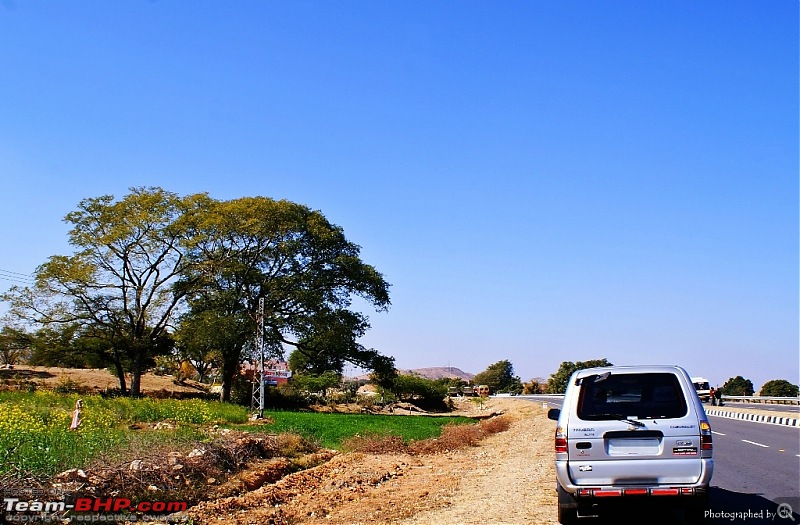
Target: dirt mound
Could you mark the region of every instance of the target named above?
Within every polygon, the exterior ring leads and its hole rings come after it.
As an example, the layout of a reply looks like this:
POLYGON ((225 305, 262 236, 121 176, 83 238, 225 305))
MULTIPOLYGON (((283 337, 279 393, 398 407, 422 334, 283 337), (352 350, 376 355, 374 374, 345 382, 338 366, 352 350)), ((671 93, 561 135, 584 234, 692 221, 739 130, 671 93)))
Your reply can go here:
POLYGON ((238 497, 224 498, 199 504, 187 513, 198 523, 222 523, 241 524, 338 523, 383 522, 410 516, 428 507, 432 490, 442 497, 453 488, 452 483, 444 483, 444 478, 418 458, 407 455, 369 455, 356 453, 336 457, 323 465, 287 476, 275 483, 238 497), (411 472, 415 473, 416 480, 413 487, 403 486, 398 480, 411 472), (421 473, 427 480, 423 483, 419 483, 421 473))

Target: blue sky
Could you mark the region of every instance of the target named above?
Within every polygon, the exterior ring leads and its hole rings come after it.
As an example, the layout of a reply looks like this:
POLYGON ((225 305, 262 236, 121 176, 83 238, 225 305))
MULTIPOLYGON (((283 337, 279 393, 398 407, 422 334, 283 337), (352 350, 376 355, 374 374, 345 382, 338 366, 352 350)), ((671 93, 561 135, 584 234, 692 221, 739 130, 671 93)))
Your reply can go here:
MULTIPOLYGON (((751 378, 757 388, 771 378, 800 381, 798 342, 798 4, 794 0, 606 2, 285 1, 1 1, 0 8, 0 271, 29 274, 50 255, 70 252, 62 219, 83 198, 109 194, 122 196, 133 186, 158 186, 180 194, 207 192, 219 199, 256 195, 290 199, 320 210, 362 248, 363 260, 377 267, 392 285, 392 309, 371 316, 373 328, 362 342, 396 358, 399 367, 455 366, 474 373, 501 359, 510 359, 522 380, 552 374, 561 362, 606 357, 615 364, 676 363, 719 384, 735 374, 751 378)), ((11 282, 0 273, 0 290, 11 282)))

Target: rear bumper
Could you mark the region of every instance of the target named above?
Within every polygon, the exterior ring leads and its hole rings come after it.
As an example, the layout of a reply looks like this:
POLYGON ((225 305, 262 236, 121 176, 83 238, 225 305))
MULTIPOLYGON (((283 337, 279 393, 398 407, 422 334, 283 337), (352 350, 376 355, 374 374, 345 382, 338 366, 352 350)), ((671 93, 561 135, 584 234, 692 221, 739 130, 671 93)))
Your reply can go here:
POLYGON ((603 498, 630 497, 634 496, 638 497, 693 496, 701 496, 706 494, 713 474, 713 458, 700 458, 701 466, 700 475, 696 481, 689 483, 605 484, 578 484, 570 477, 568 460, 556 460, 556 473, 558 482, 564 491, 575 498, 591 498, 598 499, 603 498))

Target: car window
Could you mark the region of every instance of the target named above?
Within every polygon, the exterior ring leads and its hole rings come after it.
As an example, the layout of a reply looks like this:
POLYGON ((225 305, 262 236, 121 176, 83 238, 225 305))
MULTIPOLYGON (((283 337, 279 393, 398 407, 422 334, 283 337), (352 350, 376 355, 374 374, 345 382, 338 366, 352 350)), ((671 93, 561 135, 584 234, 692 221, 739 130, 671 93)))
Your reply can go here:
POLYGON ((581 420, 607 420, 623 417, 635 417, 640 419, 677 418, 687 415, 687 406, 677 376, 670 373, 641 373, 637 374, 613 374, 601 376, 589 376, 581 381, 578 403, 578 415, 581 420))

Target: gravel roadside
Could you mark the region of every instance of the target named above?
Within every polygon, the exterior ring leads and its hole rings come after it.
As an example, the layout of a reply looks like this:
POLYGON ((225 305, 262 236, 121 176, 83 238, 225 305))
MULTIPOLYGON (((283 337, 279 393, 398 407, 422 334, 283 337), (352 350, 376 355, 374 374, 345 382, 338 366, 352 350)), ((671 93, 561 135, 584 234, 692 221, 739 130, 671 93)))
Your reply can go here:
POLYGON ((455 492, 450 496, 447 507, 422 512, 400 523, 410 525, 492 524, 516 525, 521 524, 556 524, 556 503, 553 445, 554 424, 546 418, 546 414, 539 404, 517 399, 493 399, 491 403, 495 409, 501 409, 514 419, 512 427, 507 431, 491 436, 476 449, 467 451, 466 456, 453 471, 460 481, 455 492))

